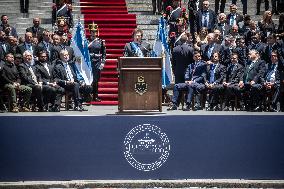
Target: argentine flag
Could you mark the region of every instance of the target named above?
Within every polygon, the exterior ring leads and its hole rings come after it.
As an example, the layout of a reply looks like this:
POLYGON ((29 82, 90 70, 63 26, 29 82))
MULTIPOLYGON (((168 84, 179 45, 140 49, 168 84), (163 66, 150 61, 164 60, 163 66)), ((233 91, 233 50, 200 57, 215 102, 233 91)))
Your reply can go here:
POLYGON ((84 28, 83 27, 80 21, 78 21, 74 28, 74 30, 72 34, 71 45, 72 49, 73 47, 75 58, 75 66, 74 66, 77 72, 79 72, 84 79, 85 84, 87 85, 91 85, 93 81, 93 76, 90 58, 88 47, 88 42, 85 36, 84 28))
POLYGON ((159 27, 158 25, 156 40, 155 39, 153 50, 156 55, 156 56, 161 57, 164 55, 165 56, 165 60, 163 61, 162 80, 162 87, 164 88, 170 84, 173 83, 173 78, 172 67, 170 57, 170 50, 167 42, 168 36, 167 26, 165 21, 163 17, 161 17, 159 23, 159 27))

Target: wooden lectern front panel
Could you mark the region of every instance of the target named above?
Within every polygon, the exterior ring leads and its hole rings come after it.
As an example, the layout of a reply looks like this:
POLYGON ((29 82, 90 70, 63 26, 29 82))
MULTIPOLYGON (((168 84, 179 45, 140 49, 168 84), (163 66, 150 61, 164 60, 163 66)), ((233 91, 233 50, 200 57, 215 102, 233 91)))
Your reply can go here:
MULTIPOLYGON (((162 102, 161 98, 162 94, 161 79, 161 59, 157 58, 151 59, 145 59, 146 63, 141 66, 137 66, 140 64, 133 64, 132 61, 138 60, 132 58, 130 62, 129 59, 125 60, 125 65, 120 65, 124 63, 122 59, 120 63, 119 94, 119 112, 134 111, 161 111, 161 104, 162 102), (147 67, 147 62, 149 63, 147 67)), ((142 62, 142 61, 138 59, 139 61, 142 62)))

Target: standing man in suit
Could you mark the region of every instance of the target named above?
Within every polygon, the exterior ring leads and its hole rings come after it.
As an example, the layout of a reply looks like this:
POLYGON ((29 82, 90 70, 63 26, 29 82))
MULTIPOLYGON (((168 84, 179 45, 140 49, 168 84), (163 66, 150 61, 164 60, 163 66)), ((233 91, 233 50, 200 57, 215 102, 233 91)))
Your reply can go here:
MULTIPOLYGON (((247 0, 241 0, 241 1, 243 5, 243 15, 246 15, 247 13, 247 0)), ((236 6, 237 0, 232 0, 232 4, 235 4, 236 6)))
POLYGON ((146 42, 142 42, 143 35, 143 31, 141 29, 137 28, 133 31, 132 35, 133 41, 129 43, 126 44, 124 48, 124 56, 127 57, 147 57, 151 56, 151 46, 150 44, 146 42))
POLYGON ((185 82, 185 78, 184 77, 186 69, 188 66, 189 63, 190 65, 193 61, 193 53, 194 49, 188 44, 187 43, 188 38, 186 34, 183 34, 180 39, 181 44, 177 46, 173 49, 172 56, 172 60, 173 70, 175 78, 175 82, 176 84, 185 82))
POLYGON ((14 37, 18 38, 17 32, 16 29, 8 24, 8 16, 6 15, 2 15, 1 18, 0 31, 4 31, 4 32, 9 34, 10 35, 14 36, 14 37))
MULTIPOLYGON (((235 96, 237 96, 239 100, 240 98, 241 100, 241 95, 239 83, 242 78, 244 70, 244 68, 239 62, 238 53, 232 53, 230 60, 231 60, 228 67, 227 68, 226 75, 226 79, 223 83, 223 85, 225 88, 223 104, 222 106, 224 112, 229 110, 229 103, 231 99, 235 96)), ((244 105, 241 105, 241 109, 243 106, 244 105)))
POLYGON ((262 98, 261 92, 262 88, 262 84, 264 80, 264 75, 266 71, 266 65, 265 61, 261 60, 260 57, 259 52, 254 49, 249 51, 249 62, 245 68, 243 77, 239 84, 240 89, 245 93, 245 96, 243 96, 243 99, 246 105, 246 108, 248 108, 248 110, 257 111, 262 111, 262 107, 260 103, 262 98))
POLYGON ((73 93, 74 105, 75 103, 74 110, 77 111, 84 111, 87 110, 83 108, 81 100, 81 96, 79 91, 80 85, 78 81, 75 73, 73 69, 72 68, 72 63, 68 61, 70 60, 69 55, 67 50, 61 50, 60 53, 60 59, 58 59, 54 68, 53 74, 54 80, 56 84, 68 91, 72 92, 73 93))
POLYGON ((26 29, 26 32, 31 32, 33 36, 33 37, 37 37, 39 40, 40 41, 42 40, 42 36, 44 31, 44 28, 40 27, 40 18, 37 17, 33 19, 33 26, 26 29))
POLYGON ((186 90, 187 92, 186 107, 183 111, 190 111, 193 95, 197 93, 198 95, 195 108, 196 110, 200 110, 201 109, 200 100, 200 93, 204 91, 205 87, 204 83, 207 73, 207 69, 206 62, 202 61, 200 52, 196 51, 194 53, 194 62, 188 65, 185 75, 185 83, 183 83, 175 84, 173 91, 172 104, 172 106, 167 111, 176 110, 179 104, 180 98, 180 93, 182 90, 186 90))
POLYGON ((199 34, 199 32, 202 27, 206 27, 210 33, 211 33, 216 26, 217 22, 217 17, 215 12, 211 9, 209 9, 210 5, 209 1, 208 0, 204 0, 202 5, 202 9, 197 12, 196 26, 196 30, 199 34))
POLYGON ((222 55, 221 49, 221 45, 216 43, 215 40, 215 34, 213 33, 209 33, 207 36, 207 41, 208 43, 201 46, 201 50, 202 60, 204 60, 206 62, 210 60, 211 60, 213 53, 218 52, 222 55))
POLYGON ((221 110, 220 103, 220 96, 222 93, 224 89, 223 82, 225 81, 226 77, 226 67, 220 63, 220 55, 218 52, 214 52, 212 56, 211 62, 212 63, 207 66, 207 77, 205 81, 205 83, 206 89, 209 94, 209 106, 208 110, 213 111, 217 111, 221 110))
POLYGON ((243 16, 237 12, 237 5, 233 4, 231 4, 230 7, 230 12, 227 16, 227 21, 230 26, 232 26, 237 25, 239 28, 239 23, 243 21, 243 16))
POLYGON ((42 83, 43 88, 43 92, 49 94, 49 96, 45 95, 44 96, 44 102, 46 109, 47 110, 53 112, 60 112, 60 106, 62 98, 62 97, 65 93, 65 92, 64 88, 60 87, 54 80, 52 75, 54 66, 49 63, 48 60, 48 54, 47 52, 43 50, 38 53, 38 57, 39 59, 36 64, 35 67, 36 67, 36 71, 42 83), (48 103, 52 103, 50 107, 48 107, 48 103))

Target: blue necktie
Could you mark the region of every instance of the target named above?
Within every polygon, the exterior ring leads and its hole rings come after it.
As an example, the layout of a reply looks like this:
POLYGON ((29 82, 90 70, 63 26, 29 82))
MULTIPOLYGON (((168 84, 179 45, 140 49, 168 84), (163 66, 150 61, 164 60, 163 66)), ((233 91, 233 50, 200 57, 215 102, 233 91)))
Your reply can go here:
POLYGON ((266 80, 266 81, 270 82, 272 78, 271 77, 274 72, 275 66, 275 65, 274 63, 267 75, 266 80))
POLYGON ((215 69, 216 65, 214 64, 211 65, 210 74, 210 81, 208 82, 213 83, 214 83, 215 79, 214 73, 215 75, 215 69))
POLYGON ((208 27, 208 15, 206 11, 204 14, 204 21, 203 25, 204 27, 208 27))

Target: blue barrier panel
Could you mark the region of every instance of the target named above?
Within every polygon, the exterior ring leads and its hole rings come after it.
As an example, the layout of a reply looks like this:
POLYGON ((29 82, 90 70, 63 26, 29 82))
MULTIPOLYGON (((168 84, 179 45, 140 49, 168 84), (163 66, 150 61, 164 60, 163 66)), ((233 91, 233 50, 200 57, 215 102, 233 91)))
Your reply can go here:
POLYGON ((52 117, 1 117, 0 132, 0 181, 39 180, 125 179, 204 179, 208 178, 215 179, 284 179, 284 116, 276 116, 228 115, 226 116, 196 115, 192 116, 122 116, 52 117))

